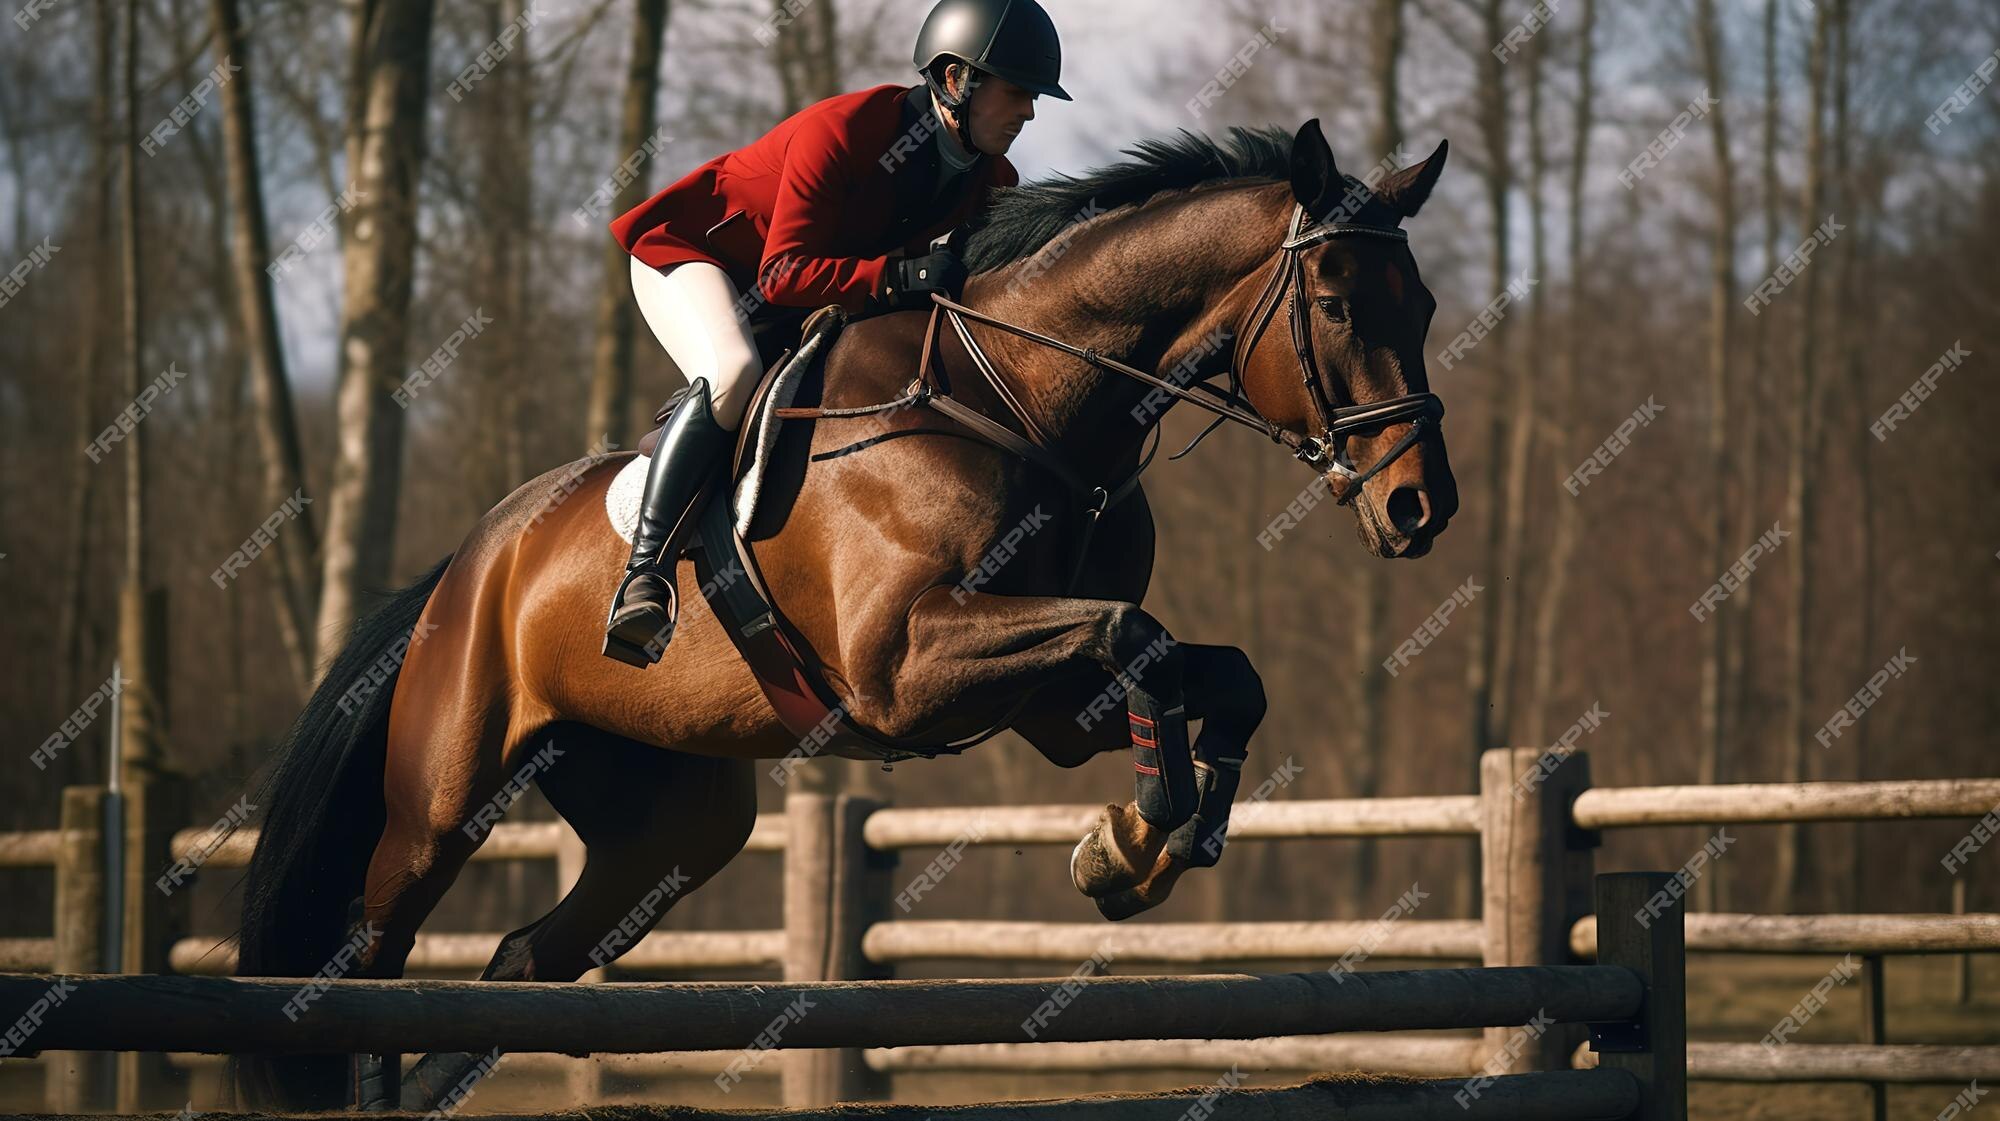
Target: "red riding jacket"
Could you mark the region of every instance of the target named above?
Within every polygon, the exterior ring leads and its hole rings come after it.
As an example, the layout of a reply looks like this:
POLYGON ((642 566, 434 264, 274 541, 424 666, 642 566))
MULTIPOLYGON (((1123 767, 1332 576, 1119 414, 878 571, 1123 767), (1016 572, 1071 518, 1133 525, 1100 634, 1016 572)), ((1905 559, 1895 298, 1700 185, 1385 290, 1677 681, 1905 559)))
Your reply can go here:
POLYGON ((984 203, 992 187, 1016 185, 1019 175, 1005 157, 983 156, 940 195, 936 190, 940 173, 927 88, 886 85, 830 98, 799 111, 747 146, 714 158, 609 224, 614 237, 631 254, 656 269, 697 259, 719 265, 747 293, 760 279, 765 301, 779 306, 814 307, 835 303, 859 312, 881 291, 890 250, 921 254, 932 240, 959 225, 984 203))

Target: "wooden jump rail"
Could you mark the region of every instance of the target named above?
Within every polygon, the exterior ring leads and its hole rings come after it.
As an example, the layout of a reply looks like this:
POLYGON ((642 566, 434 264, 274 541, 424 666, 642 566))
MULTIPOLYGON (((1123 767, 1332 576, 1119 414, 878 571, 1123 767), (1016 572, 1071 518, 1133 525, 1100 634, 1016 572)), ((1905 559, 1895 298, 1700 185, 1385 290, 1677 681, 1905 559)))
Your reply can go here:
POLYGON ((216 1054, 452 1051, 633 1052, 970 1044, 1131 1039, 1254 1039, 1274 1035, 1523 1025, 1540 1017, 1557 1023, 1616 1022, 1636 1019, 1646 992, 1641 975, 1621 964, 1327 974, 1082 977, 1068 981, 975 979, 826 982, 626 982, 599 984, 409 980, 311 982, 304 998, 301 980, 150 975, 0 974, 0 1021, 18 1022, 59 986, 61 997, 33 1016, 23 1047, 48 1050, 192 1051, 216 1054), (1074 985, 1063 1006, 1048 1003, 1061 985, 1074 985))
MULTIPOLYGON (((897 963, 924 960, 1027 960, 1070 965, 1103 950, 1115 961, 1184 964, 1338 958, 1367 937, 1377 958, 1481 962, 1490 967, 1557 965, 1592 956, 1597 928, 1576 902, 1587 894, 1595 831, 1612 828, 1979 817, 2000 806, 2000 779, 1592 788, 1585 753, 1575 752, 1541 775, 1539 750, 1488 751, 1477 795, 1246 803, 1236 808, 1231 841, 1353 837, 1478 836, 1482 850, 1482 919, 1355 922, 1101 924, 892 919, 891 894, 910 879, 887 871, 898 851, 1002 845, 1071 845, 1094 823, 1098 804, 892 809, 850 797, 793 796, 785 812, 760 814, 746 851, 784 853, 786 904, 782 930, 654 932, 614 968, 637 973, 692 968, 781 969, 789 982, 878 978, 897 963)), ((800 1103, 849 1096, 875 1073, 948 1067, 1025 1070, 1153 1068, 1184 1062, 1195 1043, 1153 1037, 1149 1040, 1043 1043, 945 1044, 800 1053, 786 1064, 787 1100, 800 1103)), ((2000 915, 1848 915, 1774 916, 1689 915, 1685 947, 1691 951, 1866 954, 1878 982, 1881 954, 1989 952, 2000 948, 2000 915)), ((0 969, 95 970, 87 935, 104 886, 87 875, 98 843, 89 787, 66 792, 64 829, 0 833, 0 866, 59 865, 58 938, 0 940, 0 969)), ((1692 1077, 1757 1080, 1821 1078, 1826 1069, 1916 1071, 1946 1082, 1991 1076, 2000 1048, 1862 1047, 1881 1061, 1835 1061, 1824 1048, 1791 1043, 1773 1057, 1754 1045, 1700 1044, 1693 1053, 1692 1077)), ((1314 1069, 1363 1064, 1420 1074, 1474 1069, 1504 1038, 1490 1032, 1483 1048, 1467 1038, 1342 1040, 1307 1037, 1262 1039, 1235 1049, 1254 1062, 1314 1069), (1353 1057, 1380 1053, 1373 1065, 1353 1057)), ((159 830, 130 832, 128 866, 149 878, 174 858, 200 854, 208 869, 242 867, 256 840, 252 829, 216 847, 207 829, 159 830)), ((475 860, 575 859, 574 839, 560 823, 499 824, 474 856, 475 860)), ((416 970, 476 970, 485 964, 499 933, 421 935, 410 964, 416 970)), ((159 944, 157 972, 227 973, 234 953, 212 939, 177 938, 159 944)), ((1509 1070, 1559 1069, 1578 1042, 1573 1033, 1557 1033, 1509 1059, 1509 1070)))
MULTIPOLYGON (((1383 1118, 1520 1116, 1685 1121, 1685 997, 1680 915, 1641 923, 1639 908, 1671 879, 1664 872, 1598 876, 1599 964, 1387 972, 1005 980, 563 984, 337 980, 300 987, 298 980, 164 976, 0 975, 0 1022, 30 1024, 23 1046, 44 1050, 259 1053, 482 1051, 603 1052, 890 1048, 1120 1040, 1244 1040, 1286 1034, 1484 1027, 1523 1037, 1566 1024, 1591 1024, 1598 1044, 1596 1068, 1511 1075, 1490 1063, 1491 1077, 1247 1092, 1217 1115, 1271 1106, 1271 1094, 1294 1095, 1295 1105, 1367 1102, 1383 1118)), ((1167 1118, 1186 1114, 1186 1094, 1040 1103, 1046 1117, 1167 1118)), ((968 1107, 967 1117, 1009 1117, 1028 1106, 968 1107)))

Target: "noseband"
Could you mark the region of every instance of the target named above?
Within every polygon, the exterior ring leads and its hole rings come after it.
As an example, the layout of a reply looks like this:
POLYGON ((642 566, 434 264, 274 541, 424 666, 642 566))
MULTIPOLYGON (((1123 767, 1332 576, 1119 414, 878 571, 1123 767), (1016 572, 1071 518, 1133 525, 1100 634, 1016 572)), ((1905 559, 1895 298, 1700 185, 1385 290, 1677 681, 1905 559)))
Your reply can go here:
POLYGON ((1366 481, 1388 467, 1440 422, 1445 408, 1440 398, 1429 392, 1406 394, 1367 404, 1332 404, 1327 397, 1312 349, 1307 308, 1303 250, 1341 236, 1367 236, 1407 243, 1407 232, 1397 228, 1337 222, 1315 226, 1303 206, 1295 206, 1284 241, 1265 287, 1250 312, 1248 331, 1240 333, 1231 366, 1231 394, 1274 440, 1289 446, 1297 458, 1321 474, 1338 473, 1350 483, 1339 503, 1351 501, 1366 481), (1280 302, 1287 305, 1292 346, 1320 434, 1301 437, 1268 421, 1240 394, 1241 373, 1261 336, 1274 318, 1280 302), (1347 436, 1407 422, 1410 430, 1365 470, 1357 470, 1344 454, 1347 436))

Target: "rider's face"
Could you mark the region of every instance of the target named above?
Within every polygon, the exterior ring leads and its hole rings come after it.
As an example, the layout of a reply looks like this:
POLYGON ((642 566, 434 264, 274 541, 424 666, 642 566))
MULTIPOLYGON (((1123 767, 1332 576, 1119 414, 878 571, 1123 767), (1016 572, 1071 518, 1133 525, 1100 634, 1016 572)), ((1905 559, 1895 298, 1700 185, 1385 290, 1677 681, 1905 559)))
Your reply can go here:
POLYGON ((990 155, 1000 155, 1006 153, 1027 121, 1034 119, 1036 94, 995 75, 983 74, 974 89, 970 104, 969 126, 973 143, 979 150, 990 155))

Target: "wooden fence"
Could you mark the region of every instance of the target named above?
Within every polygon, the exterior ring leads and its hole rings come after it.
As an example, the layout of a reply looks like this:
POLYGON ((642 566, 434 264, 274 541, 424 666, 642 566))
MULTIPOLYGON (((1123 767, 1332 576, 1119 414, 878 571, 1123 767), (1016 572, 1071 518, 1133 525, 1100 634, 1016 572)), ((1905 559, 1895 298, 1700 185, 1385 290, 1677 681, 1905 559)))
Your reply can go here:
MULTIPOLYGON (((412 1053, 432 1051, 737 1051, 736 1067, 777 1048, 815 1056, 856 1046, 984 1046, 1030 1038, 1077 1042, 1142 1039, 1204 1040, 1216 1061, 1227 1057, 1228 1041, 1276 1035, 1483 1027, 1524 1039, 1548 1034, 1555 1025, 1592 1025, 1598 1062, 1592 1070, 1513 1074, 1490 1062, 1488 1078, 1247 1092, 1230 1101, 1218 1090, 1214 1116, 1271 1116, 1273 1094, 1290 1095, 1293 1108, 1326 1107, 1359 1093, 1384 1120, 1457 1116, 1685 1120, 1685 990, 1680 913, 1650 923, 1641 908, 1672 879, 1666 873, 1630 873, 1597 878, 1598 964, 1265 976, 1095 977, 1049 980, 860 981, 752 984, 716 983, 566 984, 332 980, 300 990, 297 981, 166 976, 0 975, 0 1020, 26 1025, 24 1045, 44 1050, 242 1053, 412 1053), (314 994, 306 1014, 294 1010, 303 990, 314 994)), ((1170 1118, 1187 1114, 1187 1095, 1165 1094, 1040 1103, 1049 1117, 1170 1118)), ((998 1105, 966 1116, 1017 1116, 1020 1105, 998 1105)))
MULTIPOLYGON (((1587 757, 1513 748, 1486 753, 1479 794, 1416 798, 1258 802, 1236 808, 1230 840, 1475 835, 1481 841, 1481 919, 1403 918, 1393 923, 1303 922, 1084 924, 890 918, 898 880, 890 855, 973 846, 1073 845, 1095 821, 1098 805, 897 809, 846 796, 793 796, 783 813, 760 815, 748 848, 784 852, 784 927, 776 930, 654 932, 616 965, 628 972, 781 967, 787 983, 879 978, 900 962, 941 959, 1049 962, 1068 968, 1099 953, 1122 963, 1220 964, 1257 960, 1337 960, 1365 942, 1378 958, 1481 961, 1488 967, 1556 966, 1591 957, 1598 935, 1589 899, 1596 836, 1603 830, 1639 827, 1982 817, 2000 806, 2000 779, 1592 788, 1587 757)), ((1756 1081, 1843 1079, 1875 1083, 2000 1078, 2000 1046, 1952 1047, 1883 1043, 1882 955, 2000 950, 2000 914, 1772 916, 1691 913, 1685 927, 1688 951, 1855 954, 1863 959, 1864 1039, 1857 1045, 1694 1043, 1688 1049, 1691 1078, 1756 1081)), ((866 1045, 798 1052, 781 1065, 787 1103, 804 1105, 869 1096, 894 1072, 938 1069, 1077 1070, 1187 1068, 1192 1045, 1157 1034, 1137 1040, 866 1045)), ((1506 1052, 1498 1028, 1485 1038, 1270 1036, 1232 1047, 1248 1068, 1314 1070, 1365 1068, 1431 1076, 1463 1075, 1498 1060, 1506 1072, 1562 1069, 1576 1061, 1579 1033, 1561 1029, 1506 1052)), ((0 943, 0 968, 84 972, 99 968, 83 948, 102 902, 93 903, 90 791, 71 791, 62 830, 0 835, 0 864, 55 863, 59 868, 57 938, 0 943)), ((204 853, 206 868, 240 867, 254 842, 254 832, 240 833, 218 848, 203 829, 165 834, 128 829, 129 866, 156 870, 174 858, 204 853)), ((503 823, 493 830, 475 860, 555 859, 574 868, 578 850, 564 825, 503 823)), ((420 935, 409 965, 416 970, 480 969, 501 937, 496 933, 420 935)), ((227 973, 234 964, 228 948, 162 930, 144 930, 136 941, 160 946, 158 972, 227 973)))

